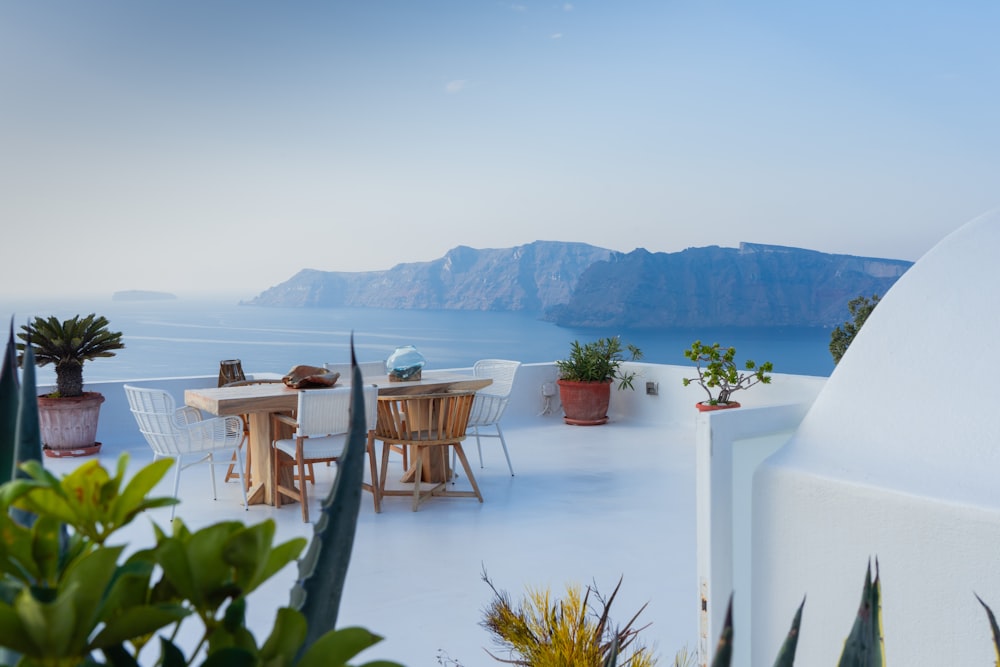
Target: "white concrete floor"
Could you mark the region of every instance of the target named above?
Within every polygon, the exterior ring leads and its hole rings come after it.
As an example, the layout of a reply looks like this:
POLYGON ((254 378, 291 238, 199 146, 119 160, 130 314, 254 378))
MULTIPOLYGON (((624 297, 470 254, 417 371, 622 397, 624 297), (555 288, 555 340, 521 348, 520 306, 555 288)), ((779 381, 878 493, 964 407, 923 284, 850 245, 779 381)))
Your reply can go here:
MULTIPOLYGON (((696 650, 698 593, 696 579, 693 423, 691 431, 665 431, 663 427, 615 422, 601 427, 573 427, 553 418, 504 423, 516 475, 510 477, 497 439, 483 440, 485 468, 478 468, 474 438, 465 443, 485 500, 433 498, 412 513, 408 497, 386 497, 381 514, 375 514, 369 494, 365 494, 337 626, 360 625, 386 638, 361 656, 364 660, 391 659, 411 667, 460 664, 466 667, 498 664, 484 650, 495 648, 480 619, 493 594, 480 577, 485 570, 498 588, 509 592, 516 601, 529 586, 561 593, 568 583, 593 584, 608 595, 622 576, 621 591, 612 608, 612 620, 624 624, 645 602, 649 604, 638 621, 651 624, 641 636, 660 653, 661 664, 670 664, 677 649, 696 650)), ((298 504, 276 508, 258 504, 243 512, 237 483, 219 484, 219 500, 212 502, 205 467, 184 471, 177 514, 193 529, 221 520, 277 521, 279 541, 312 534, 312 524, 303 524, 298 504)), ((285 605, 298 568, 293 564, 250 597, 248 623, 260 643, 271 629, 275 607, 285 605)), ((160 509, 139 518, 125 536, 133 547, 152 542, 149 518, 166 527, 170 511, 160 509)), ((105 447, 100 458, 111 466, 122 449, 128 449, 135 466, 150 461, 152 455, 136 432, 136 441, 124 447, 105 447)), ((336 470, 320 466, 310 500, 310 520, 316 521, 321 499, 329 492, 336 470)), ((56 475, 74 468, 80 459, 46 459, 46 465, 56 475)), ((170 478, 156 491, 170 494, 170 478)), ((398 456, 390 464, 401 472, 398 456)))

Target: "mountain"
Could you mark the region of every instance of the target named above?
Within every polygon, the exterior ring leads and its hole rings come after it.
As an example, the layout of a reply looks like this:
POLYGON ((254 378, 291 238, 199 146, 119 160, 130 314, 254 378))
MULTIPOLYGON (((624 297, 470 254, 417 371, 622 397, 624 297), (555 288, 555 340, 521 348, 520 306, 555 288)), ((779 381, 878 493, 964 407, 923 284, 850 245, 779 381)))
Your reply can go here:
POLYGON ((246 303, 250 305, 272 306, 343 307, 372 307, 392 309, 441 309, 542 312, 551 307, 568 301, 581 274, 594 263, 609 258, 613 251, 581 243, 538 241, 513 248, 479 250, 463 246, 452 249, 442 258, 428 262, 399 264, 389 270, 369 272, 333 272, 304 269, 285 282, 270 288, 246 303))
POLYGON ((913 263, 905 261, 830 254, 783 246, 742 243, 739 248, 703 247, 672 253, 651 253, 641 248, 625 254, 581 243, 541 241, 506 249, 475 249, 459 245, 434 262, 404 263, 382 272, 332 272, 307 269, 253 298, 246 305, 320 307, 373 307, 399 309, 507 310, 533 312, 562 326, 635 328, 733 326, 833 326, 847 319, 847 301, 859 295, 883 294, 913 263))
POLYGON ((548 310, 545 317, 562 326, 635 328, 733 326, 833 326, 846 320, 848 300, 860 295, 884 294, 913 263, 905 261, 831 254, 782 246, 742 243, 738 249, 714 246, 688 249, 674 253, 653 253, 640 249, 595 263, 582 275, 570 300, 548 310))

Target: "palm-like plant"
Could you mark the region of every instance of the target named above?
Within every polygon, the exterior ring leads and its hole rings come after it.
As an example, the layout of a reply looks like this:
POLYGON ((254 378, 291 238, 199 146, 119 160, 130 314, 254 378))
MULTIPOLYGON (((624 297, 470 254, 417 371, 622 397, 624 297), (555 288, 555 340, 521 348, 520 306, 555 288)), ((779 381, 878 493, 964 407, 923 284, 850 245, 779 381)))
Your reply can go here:
POLYGON ((106 318, 92 313, 85 317, 77 315, 62 322, 54 316, 47 318, 37 317, 31 322, 22 326, 17 336, 23 342, 16 345, 19 352, 18 363, 22 365, 26 344, 32 346, 37 366, 44 366, 51 363, 55 366, 57 390, 56 395, 63 397, 74 397, 83 395, 83 381, 82 370, 84 362, 98 358, 115 356, 115 350, 124 348, 121 332, 113 332, 108 329, 109 322, 106 318))
MULTIPOLYGON (((572 342, 569 358, 555 362, 559 370, 559 379, 575 382, 611 382, 617 380, 619 389, 633 389, 632 383, 636 373, 621 372, 621 366, 626 360, 622 343, 619 336, 598 339, 582 345, 577 341, 572 342)), ((628 344, 627 349, 633 362, 642 359, 642 351, 634 345, 628 344)))

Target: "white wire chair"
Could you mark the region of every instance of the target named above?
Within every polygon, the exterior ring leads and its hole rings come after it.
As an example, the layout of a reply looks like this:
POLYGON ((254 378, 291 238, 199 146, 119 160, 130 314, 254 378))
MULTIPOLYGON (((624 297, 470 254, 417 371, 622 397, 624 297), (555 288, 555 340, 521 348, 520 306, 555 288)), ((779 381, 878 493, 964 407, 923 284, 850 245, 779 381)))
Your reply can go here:
MULTIPOLYGON (((234 452, 237 458, 237 468, 244 507, 248 509, 242 452, 239 446, 243 439, 243 422, 240 417, 232 416, 205 419, 199 410, 186 406, 177 409, 174 399, 168 392, 157 389, 142 388, 126 384, 124 388, 131 411, 137 422, 140 431, 154 452, 154 460, 164 457, 175 458, 175 469, 173 495, 177 499, 181 472, 189 467, 199 464, 208 464, 210 471, 213 499, 217 499, 215 472, 214 466, 228 466, 230 461, 228 456, 215 460, 215 454, 234 452)), ((171 521, 174 517, 176 504, 171 509, 171 521)))
POLYGON ((500 440, 510 473, 513 477, 514 472, 500 422, 507 406, 516 374, 521 362, 501 359, 484 359, 476 362, 473 367, 473 373, 476 377, 489 378, 493 380, 492 384, 476 392, 468 425, 476 439, 480 467, 483 468, 481 438, 496 438, 500 440), (483 433, 479 429, 492 427, 496 433, 483 433))

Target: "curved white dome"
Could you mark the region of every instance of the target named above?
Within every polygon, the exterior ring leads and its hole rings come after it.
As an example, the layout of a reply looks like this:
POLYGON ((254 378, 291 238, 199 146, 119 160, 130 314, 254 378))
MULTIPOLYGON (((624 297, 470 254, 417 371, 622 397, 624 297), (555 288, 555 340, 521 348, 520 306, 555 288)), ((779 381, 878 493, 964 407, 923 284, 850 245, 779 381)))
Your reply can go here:
POLYGON ((788 444, 758 467, 753 480, 752 525, 752 664, 770 664, 785 635, 793 612, 803 595, 808 595, 796 657, 802 664, 830 664, 840 653, 857 609, 865 563, 874 558, 881 562, 886 656, 891 663, 916 665, 987 664, 994 658, 985 613, 972 594, 973 590, 996 609, 1000 608, 1000 572, 993 566, 1000 551, 1000 409, 992 405, 999 377, 993 343, 1000 337, 1000 213, 990 213, 968 223, 936 245, 897 282, 873 312, 788 444))
POLYGON ((881 300, 837 367, 789 445, 777 456, 786 464, 821 468, 836 478, 841 472, 857 481, 923 494, 959 496, 973 502, 982 492, 995 501, 997 476, 1000 472, 1000 411, 993 405, 1000 383, 995 346, 1000 334, 1000 213, 990 213, 975 219, 948 236, 911 267, 881 300))

